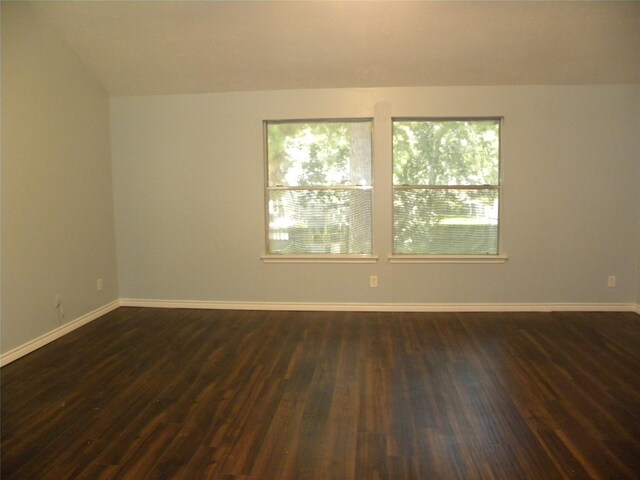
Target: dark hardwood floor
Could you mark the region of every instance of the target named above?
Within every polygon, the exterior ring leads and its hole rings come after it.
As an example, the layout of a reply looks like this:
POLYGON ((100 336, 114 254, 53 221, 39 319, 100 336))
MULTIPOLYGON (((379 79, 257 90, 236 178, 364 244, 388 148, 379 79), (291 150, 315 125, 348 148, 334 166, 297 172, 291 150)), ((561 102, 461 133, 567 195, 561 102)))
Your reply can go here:
POLYGON ((2 368, 1 479, 216 479, 294 480, 402 479, 640 479, 640 317, 633 313, 400 313, 272 312, 121 308, 2 368))

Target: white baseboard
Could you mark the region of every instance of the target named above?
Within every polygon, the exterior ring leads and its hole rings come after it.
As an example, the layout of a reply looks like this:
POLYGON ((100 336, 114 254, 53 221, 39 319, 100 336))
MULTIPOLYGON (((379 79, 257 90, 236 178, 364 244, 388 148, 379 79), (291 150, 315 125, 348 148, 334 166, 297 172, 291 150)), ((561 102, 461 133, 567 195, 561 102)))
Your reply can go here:
POLYGON ((121 306, 128 307, 218 309, 234 310, 330 311, 393 312, 539 312, 562 311, 628 311, 640 314, 640 304, 586 303, 489 303, 469 304, 439 303, 428 304, 410 303, 376 303, 372 304, 356 303, 323 303, 259 302, 229 302, 145 299, 118 299, 65 324, 0 356, 0 367, 10 363, 27 354, 112 311, 121 306))
POLYGON ((10 363, 25 355, 32 352, 41 347, 94 320, 114 310, 120 306, 120 301, 116 300, 64 324, 57 328, 20 346, 0 355, 0 367, 10 363))
POLYGON ((473 304, 435 303, 431 304, 405 303, 375 303, 371 304, 357 303, 315 303, 265 302, 231 302, 176 300, 139 299, 126 299, 120 299, 120 305, 132 307, 213 309, 246 310, 318 311, 362 311, 385 312, 517 312, 582 311, 637 311, 637 305, 631 304, 595 303, 487 303, 473 304))

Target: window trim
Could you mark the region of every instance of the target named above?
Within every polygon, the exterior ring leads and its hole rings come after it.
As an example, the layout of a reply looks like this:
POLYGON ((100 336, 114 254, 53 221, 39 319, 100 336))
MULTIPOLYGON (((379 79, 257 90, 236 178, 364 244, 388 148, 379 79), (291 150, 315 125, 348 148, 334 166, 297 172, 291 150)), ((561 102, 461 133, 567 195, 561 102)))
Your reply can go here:
POLYGON ((374 222, 375 216, 374 208, 375 204, 374 189, 375 183, 374 154, 374 132, 375 126, 374 117, 323 117, 315 118, 277 119, 272 120, 266 119, 262 121, 263 133, 264 203, 264 253, 260 259, 265 263, 374 263, 378 262, 378 256, 375 252, 374 222), (346 253, 342 254, 329 253, 291 254, 281 254, 269 252, 269 192, 273 190, 367 190, 371 191, 371 253, 361 254, 346 253), (268 125, 303 123, 366 123, 370 123, 371 135, 371 156, 370 160, 371 176, 371 185, 317 186, 311 187, 299 186, 286 187, 282 186, 269 186, 268 125))
POLYGON ((389 263, 444 263, 473 264, 486 263, 490 264, 505 263, 509 258, 501 249, 502 245, 503 175, 502 161, 503 157, 503 140, 504 116, 492 116, 396 116, 391 116, 391 160, 390 164, 391 174, 391 253, 387 256, 389 263), (419 189, 423 188, 431 190, 442 189, 476 189, 497 190, 499 199, 498 208, 497 243, 496 247, 497 253, 489 254, 405 254, 395 252, 395 215, 393 205, 396 189, 419 189), (471 121, 497 121, 499 126, 498 131, 498 185, 489 184, 481 185, 423 185, 410 186, 406 185, 395 185, 393 180, 394 156, 393 139, 395 122, 422 122, 471 121))
POLYGON ((404 254, 393 254, 388 256, 389 263, 412 263, 455 264, 499 264, 504 263, 508 260, 508 256, 503 254, 494 254, 478 255, 474 254, 460 255, 447 255, 425 254, 418 255, 404 254))
POLYGON ((358 264, 367 263, 378 263, 379 257, 374 254, 301 254, 297 255, 277 254, 265 254, 260 259, 265 263, 346 263, 358 264))

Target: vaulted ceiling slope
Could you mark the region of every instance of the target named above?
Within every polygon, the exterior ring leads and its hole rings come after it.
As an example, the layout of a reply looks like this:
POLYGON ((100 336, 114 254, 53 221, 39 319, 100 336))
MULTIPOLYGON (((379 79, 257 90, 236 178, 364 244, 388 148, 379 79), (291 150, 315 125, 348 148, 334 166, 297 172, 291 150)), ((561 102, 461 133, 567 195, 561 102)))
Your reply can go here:
POLYGON ((22 3, 61 35, 111 96, 313 88, 458 85, 583 84, 640 83, 640 2, 495 1, 281 1, 52 1, 22 3))

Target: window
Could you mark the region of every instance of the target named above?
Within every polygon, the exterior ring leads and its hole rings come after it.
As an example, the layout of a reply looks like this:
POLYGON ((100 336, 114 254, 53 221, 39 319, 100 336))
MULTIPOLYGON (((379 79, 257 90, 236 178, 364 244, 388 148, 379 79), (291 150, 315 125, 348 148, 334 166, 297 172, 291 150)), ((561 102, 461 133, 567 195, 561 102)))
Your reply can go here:
POLYGON ((266 195, 267 213, 267 254, 284 256, 291 255, 369 255, 372 251, 372 120, 265 121, 265 134, 267 165, 266 195))
POLYGON ((500 183, 500 118, 482 119, 394 119, 393 127, 393 254, 398 255, 498 255, 498 242, 500 183))

